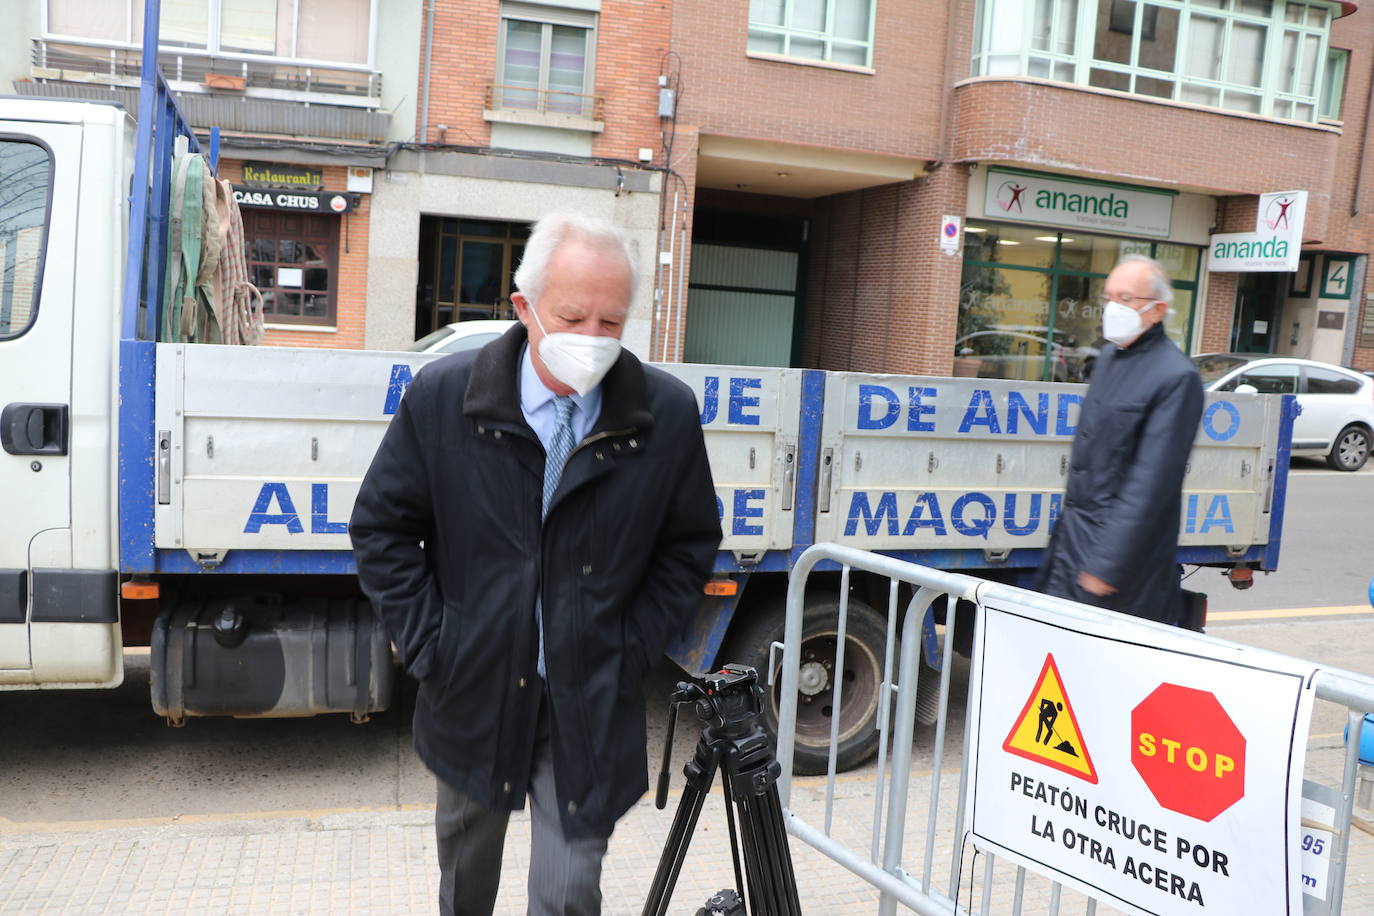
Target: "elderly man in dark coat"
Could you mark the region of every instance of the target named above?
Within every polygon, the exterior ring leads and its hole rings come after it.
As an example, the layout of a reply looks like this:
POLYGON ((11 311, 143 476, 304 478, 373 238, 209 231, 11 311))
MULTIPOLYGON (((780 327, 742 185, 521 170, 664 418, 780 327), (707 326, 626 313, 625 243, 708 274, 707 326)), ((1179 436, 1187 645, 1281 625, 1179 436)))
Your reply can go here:
POLYGON ((1185 622, 1185 609, 1176 559, 1183 477, 1203 409, 1200 373, 1163 331, 1172 298, 1172 287, 1161 265, 1149 258, 1127 257, 1107 277, 1103 298, 1103 335, 1109 340, 1094 369, 1073 442, 1063 509, 1039 572, 1038 588, 1046 593, 1175 625, 1185 622))
POLYGON ((530 914, 593 914, 600 911, 600 868, 614 823, 648 788, 642 678, 698 604, 721 534, 696 398, 686 385, 618 347, 635 286, 634 259, 622 233, 610 224, 569 213, 541 219, 527 242, 513 297, 522 323, 479 351, 453 354, 417 373, 363 482, 349 526, 361 581, 419 688, 414 719, 414 747, 438 780, 436 820, 441 913, 491 914, 499 886, 503 843, 510 811, 531 800, 530 914))

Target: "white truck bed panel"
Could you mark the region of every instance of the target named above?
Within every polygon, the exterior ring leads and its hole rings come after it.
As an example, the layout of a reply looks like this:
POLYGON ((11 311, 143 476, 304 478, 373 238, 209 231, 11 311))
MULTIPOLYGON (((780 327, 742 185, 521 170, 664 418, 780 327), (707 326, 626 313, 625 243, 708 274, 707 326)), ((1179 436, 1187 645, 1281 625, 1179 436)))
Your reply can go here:
MULTIPOLYGON (((159 344, 157 350, 156 426, 167 433, 168 446, 159 481, 155 523, 156 547, 222 556, 228 550, 349 550, 346 525, 360 483, 407 383, 425 364, 442 356, 384 352, 159 344)), ((687 383, 698 396, 725 537, 722 548, 748 554, 791 547, 801 370, 670 365, 662 367, 687 383)))
MULTIPOLYGON (((816 538, 872 550, 976 549, 990 551, 1045 547, 1052 519, 1059 515, 1069 450, 1086 386, 983 379, 918 377, 833 373, 828 378, 821 448, 833 461, 829 479, 822 477, 816 538)), ((1209 394, 1186 478, 1180 545, 1249 546, 1269 540, 1268 482, 1276 447, 1280 401, 1256 395, 1209 394)))

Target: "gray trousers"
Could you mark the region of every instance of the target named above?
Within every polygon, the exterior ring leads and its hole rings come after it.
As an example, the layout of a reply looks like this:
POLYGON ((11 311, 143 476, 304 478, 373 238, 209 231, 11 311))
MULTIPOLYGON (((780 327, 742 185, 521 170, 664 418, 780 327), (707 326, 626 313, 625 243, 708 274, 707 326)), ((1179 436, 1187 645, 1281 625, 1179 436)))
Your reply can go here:
MULTIPOLYGON (((570 840, 564 836, 559 817, 546 706, 541 706, 529 793, 531 816, 532 844, 528 881, 528 913, 537 916, 597 916, 601 911, 600 874, 609 838, 570 840)), ((441 916, 491 916, 499 888, 504 842, 510 811, 488 809, 442 781, 437 779, 436 836, 441 875, 439 899, 441 916)))

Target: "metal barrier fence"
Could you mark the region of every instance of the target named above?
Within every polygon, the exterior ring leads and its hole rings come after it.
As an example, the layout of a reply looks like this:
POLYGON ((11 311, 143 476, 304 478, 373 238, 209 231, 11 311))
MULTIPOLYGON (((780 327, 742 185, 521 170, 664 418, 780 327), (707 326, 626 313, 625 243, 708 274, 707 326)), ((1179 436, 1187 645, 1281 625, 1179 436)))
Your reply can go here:
MULTIPOLYGON (((877 888, 881 916, 895 913, 898 903, 927 916, 992 912, 996 857, 980 849, 974 855, 986 857, 979 877, 972 873, 961 883, 968 848, 965 803, 968 788, 971 731, 966 722, 952 817, 943 757, 948 727, 958 599, 980 603, 999 599, 1038 609, 1069 630, 1085 624, 1106 625, 1147 645, 1237 651, 1253 662, 1294 662, 1290 657, 960 574, 949 573, 834 544, 822 543, 805 550, 790 575, 781 669, 778 754, 783 773, 779 787, 789 832, 877 888), (835 678, 823 825, 810 824, 792 809, 792 768, 796 727, 803 610, 809 576, 818 568, 841 571, 835 671, 843 671, 851 569, 889 579, 884 677, 878 706, 879 750, 875 773, 871 835, 867 854, 833 837, 838 731, 843 700, 843 678, 835 678), (932 602, 948 595, 935 734, 929 762, 929 794, 924 833, 908 841, 907 820, 914 782, 912 773, 922 623, 932 602), (903 611, 897 606, 903 582, 916 589, 903 611), (900 659, 894 659, 893 642, 901 618, 900 659), (971 892, 981 883, 981 900, 975 910, 971 892)), ((1341 914, 1359 767, 1360 730, 1365 713, 1374 711, 1374 679, 1312 662, 1317 698, 1346 706, 1348 727, 1333 833, 1325 914, 1341 914)), ((1030 905, 1038 912, 1059 913, 1066 896, 1083 896, 1049 879, 1038 879, 1018 865, 1009 883, 999 875, 1001 896, 1011 893, 1011 902, 996 911, 1020 914, 1030 905), (1028 880, 1047 883, 1033 903, 1028 880)), ((1093 916, 1100 900, 1089 896, 1084 911, 1093 916)))

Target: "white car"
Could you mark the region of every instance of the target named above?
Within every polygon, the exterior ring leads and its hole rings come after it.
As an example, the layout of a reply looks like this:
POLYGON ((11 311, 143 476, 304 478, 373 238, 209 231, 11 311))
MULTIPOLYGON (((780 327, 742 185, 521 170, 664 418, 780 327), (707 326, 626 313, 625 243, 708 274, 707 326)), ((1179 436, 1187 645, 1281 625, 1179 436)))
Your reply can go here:
POLYGON ((1343 471, 1357 471, 1367 462, 1374 439, 1374 379, 1362 372, 1312 360, 1261 354, 1230 353, 1196 355, 1192 360, 1201 373, 1205 389, 1216 391, 1252 391, 1268 394, 1295 394, 1302 409, 1293 426, 1292 455, 1323 457, 1331 467, 1343 471))
POLYGON ((517 321, 484 319, 464 321, 449 324, 442 327, 412 344, 410 350, 425 353, 452 353, 470 349, 478 349, 505 333, 517 321))

